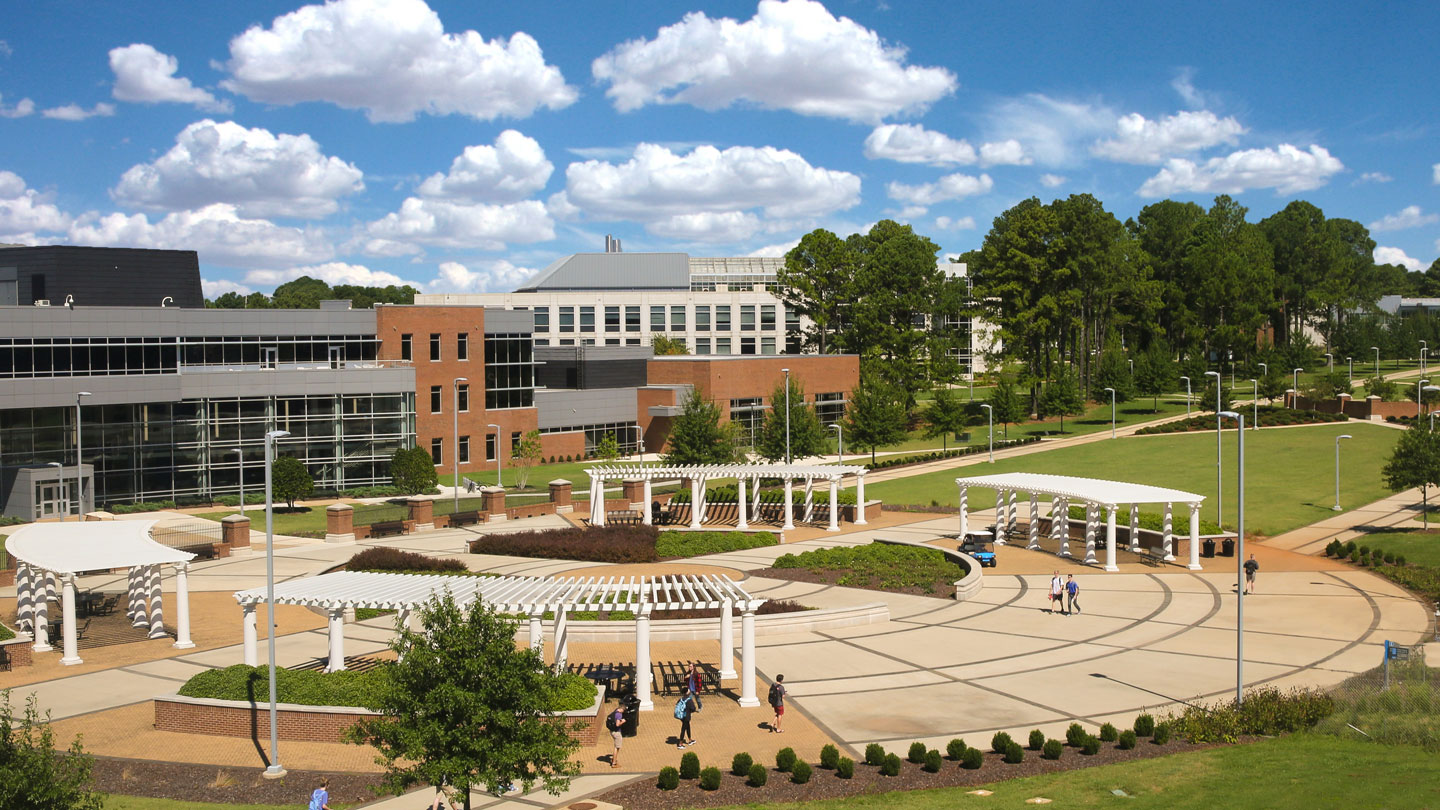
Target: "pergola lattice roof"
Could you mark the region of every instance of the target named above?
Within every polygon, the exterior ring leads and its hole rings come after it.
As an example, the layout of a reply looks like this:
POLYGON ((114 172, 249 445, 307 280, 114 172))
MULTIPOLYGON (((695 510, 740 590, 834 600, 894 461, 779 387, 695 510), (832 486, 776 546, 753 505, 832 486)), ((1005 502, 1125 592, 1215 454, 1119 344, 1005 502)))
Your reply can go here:
POLYGON ((79 572, 189 562, 197 555, 160 544, 151 539, 150 531, 158 520, 107 521, 42 523, 24 526, 14 531, 6 542, 6 550, 18 560, 38 569, 60 574, 75 574, 79 572))
POLYGON ((637 464, 605 464, 588 467, 586 471, 592 478, 645 480, 701 477, 709 479, 720 478, 804 478, 829 480, 847 475, 862 475, 868 471, 866 467, 855 465, 746 464, 652 466, 637 464))
POLYGON ((1205 500, 1205 496, 1194 493, 1142 484, 1078 477, 1031 473, 1006 473, 981 476, 964 476, 954 479, 958 485, 1051 494, 1072 499, 1114 507, 1120 504, 1159 503, 1175 503, 1198 504, 1205 500))

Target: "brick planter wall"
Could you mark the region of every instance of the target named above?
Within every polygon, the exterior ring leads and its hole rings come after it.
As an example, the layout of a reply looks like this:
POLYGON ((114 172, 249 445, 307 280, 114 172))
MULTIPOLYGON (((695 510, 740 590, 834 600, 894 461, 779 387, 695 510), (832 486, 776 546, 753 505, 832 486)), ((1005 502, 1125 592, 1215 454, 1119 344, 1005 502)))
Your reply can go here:
POLYGON ((4 648, 8 654, 12 668, 32 666, 33 660, 32 650, 33 638, 27 633, 17 633, 16 638, 9 640, 0 643, 0 648, 4 648))

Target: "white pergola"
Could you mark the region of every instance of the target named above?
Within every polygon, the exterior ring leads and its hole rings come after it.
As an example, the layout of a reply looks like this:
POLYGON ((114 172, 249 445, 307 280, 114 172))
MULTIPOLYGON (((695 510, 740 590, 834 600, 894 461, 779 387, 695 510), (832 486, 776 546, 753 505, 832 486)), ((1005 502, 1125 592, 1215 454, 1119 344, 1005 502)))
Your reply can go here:
MULTIPOLYGON (((651 613, 657 610, 719 609, 719 655, 722 678, 736 677, 731 664, 734 646, 733 609, 741 610, 741 694, 739 706, 760 706, 755 689, 755 614, 766 600, 754 597, 728 578, 712 575, 601 577, 562 579, 504 576, 478 577, 342 571, 275 584, 275 602, 326 609, 329 615, 329 653, 327 671, 344 670, 344 617, 348 609, 367 608, 398 611, 399 621, 409 628, 415 609, 447 591, 461 607, 481 600, 501 612, 527 614, 531 648, 544 648, 543 613, 553 613, 552 636, 556 668, 564 668, 568 650, 568 613, 574 611, 634 611, 636 632, 636 694, 643 710, 652 710, 650 630, 651 613)), ((243 610, 244 652, 246 665, 257 666, 256 608, 267 600, 264 587, 234 593, 243 610)))
POLYGON ((605 526, 604 488, 606 480, 643 481, 645 508, 641 510, 643 524, 650 525, 653 519, 649 507, 652 496, 652 482, 658 480, 689 479, 691 487, 690 529, 699 529, 704 522, 707 508, 705 497, 707 480, 735 479, 737 484, 738 529, 749 529, 749 515, 758 513, 760 502, 759 480, 780 479, 784 482, 783 530, 793 530, 795 526, 793 488, 796 481, 804 481, 804 502, 801 522, 809 522, 814 512, 813 492, 817 482, 828 482, 828 531, 839 531, 838 514, 838 488, 845 475, 855 475, 857 505, 854 523, 865 526, 865 467, 852 465, 746 464, 649 466, 641 464, 607 464, 586 468, 590 478, 591 525, 605 526), (751 486, 754 495, 747 499, 747 485, 751 486))
POLYGON ((968 533, 968 488, 973 487, 993 488, 996 492, 996 516, 994 542, 1003 546, 1006 536, 1017 527, 1017 497, 1022 492, 1029 497, 1029 549, 1039 549, 1040 495, 1050 498, 1051 536, 1059 542, 1059 556, 1069 557, 1069 505, 1072 500, 1086 503, 1085 564, 1097 564, 1095 549, 1102 508, 1106 514, 1106 571, 1118 571, 1115 558, 1117 509, 1123 504, 1129 504, 1130 551, 1139 551, 1139 504, 1164 503, 1162 543, 1165 561, 1173 561, 1173 505, 1178 502, 1189 506, 1189 570, 1199 570, 1199 512, 1204 496, 1193 493, 1142 484, 1067 476, 1026 473, 1009 473, 994 475, 955 478, 959 489, 959 520, 961 537, 968 533))
POLYGON ((33 634, 35 652, 49 651, 48 602, 55 598, 56 578, 60 578, 63 625, 63 652, 61 663, 67 665, 83 663, 78 654, 76 624, 76 577, 83 572, 126 568, 129 572, 127 613, 135 628, 149 627, 148 638, 164 638, 161 586, 162 565, 173 565, 176 573, 177 607, 177 638, 172 646, 182 649, 194 648, 190 635, 187 570, 195 555, 153 541, 149 530, 159 521, 149 520, 30 524, 15 531, 6 541, 6 551, 16 558, 17 625, 33 634))

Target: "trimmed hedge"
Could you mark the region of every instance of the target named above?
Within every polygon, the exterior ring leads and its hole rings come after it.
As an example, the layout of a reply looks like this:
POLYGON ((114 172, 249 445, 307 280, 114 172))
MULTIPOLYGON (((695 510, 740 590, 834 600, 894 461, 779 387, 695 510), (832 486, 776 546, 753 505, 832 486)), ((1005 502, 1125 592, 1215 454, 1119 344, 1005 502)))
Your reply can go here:
POLYGON ((1156 724, 1153 716, 1147 713, 1143 713, 1138 715, 1133 725, 1134 732, 1139 737, 1151 737, 1154 733, 1156 724))
POLYGON ((812 766, 803 760, 797 760, 792 766, 790 770, 791 774, 791 781, 796 784, 803 784, 809 781, 813 772, 812 766))
POLYGON ((880 773, 885 776, 892 777, 898 776, 902 767, 900 758, 897 754, 891 753, 886 755, 884 760, 880 768, 880 773))
MULTIPOLYGON (((1343 414, 1332 414, 1311 410, 1301 411, 1275 406, 1267 406, 1259 409, 1259 421, 1261 427, 1270 427, 1291 425, 1328 423, 1348 421, 1349 417, 1343 414)), ((1153 435, 1215 430, 1215 417, 1213 413, 1209 416, 1198 416, 1183 420, 1145 427, 1136 431, 1136 435, 1153 435)), ((1246 412, 1247 418, 1252 414, 1246 412)))
POLYGON ((916 741, 911 743, 908 750, 907 759, 910 763, 919 764, 924 762, 928 751, 927 747, 924 743, 916 741))
POLYGON ((124 504, 107 504, 106 510, 114 514, 130 514, 175 509, 177 504, 172 500, 151 502, 140 502, 124 504))
POLYGON ((680 779, 679 773, 673 766, 665 766, 660 770, 657 781, 658 787, 662 790, 674 790, 678 788, 680 779))
MULTIPOLYGON (((870 471, 919 464, 988 452, 988 445, 975 445, 946 451, 935 451, 898 457, 878 459, 866 466, 870 471)), ((1023 438, 1011 440, 998 440, 993 444, 996 450, 1039 442, 1042 438, 1036 435, 1023 438)))
POLYGON ((782 772, 789 772, 795 764, 797 760, 797 756, 792 748, 786 747, 779 750, 776 755, 776 765, 778 770, 782 772))
POLYGON ((7 626, 3 624, 0 624, 0 641, 9 640, 15 638, 15 633, 7 626))
POLYGON ((849 758, 840 758, 837 762, 835 770, 838 777, 844 779, 849 779, 853 778, 855 766, 855 762, 849 758))
POLYGON ((1073 723, 1066 729, 1066 744, 1073 747, 1077 747, 1081 745, 1086 738, 1087 734, 1083 727, 1078 723, 1073 723))
POLYGON ((836 768, 840 758, 839 751, 837 747, 831 744, 827 744, 821 748, 820 757, 820 763, 821 767, 832 770, 836 768))
POLYGON ((942 757, 939 751, 934 749, 927 751, 924 757, 923 768, 926 772, 937 773, 941 770, 942 764, 942 757))
POLYGON ((1094 735, 1087 735, 1080 745, 1081 753, 1088 756, 1092 756, 1098 754, 1102 742, 1094 735))
POLYGON ((1013 740, 1007 732, 1000 731, 995 733, 992 737, 992 750, 997 753, 1004 753, 1013 740))
POLYGON ((883 764, 886 753, 881 745, 877 743, 869 743, 865 749, 865 762, 867 765, 876 766, 883 764))
POLYGON ((937 581, 957 581, 967 573, 961 566, 951 561, 940 549, 871 543, 863 546, 829 548, 782 555, 771 564, 776 569, 799 568, 817 572, 830 571, 849 571, 838 579, 837 584, 844 586, 888 590, 909 587, 919 588, 928 593, 933 592, 937 581))
POLYGON ((700 786, 703 790, 711 791, 718 790, 721 784, 722 774, 718 768, 711 766, 703 769, 699 774, 700 786))
POLYGON ((1012 764, 1017 764, 1023 762, 1025 757, 1024 750, 1019 744, 1012 741, 1006 748, 1004 754, 1004 762, 1012 764))
POLYGON ((967 747, 963 740, 958 738, 950 740, 947 745, 946 750, 947 756, 952 760, 957 761, 961 759, 967 749, 967 747))
POLYGON ((467 574, 471 573, 461 561, 456 559, 443 559, 389 547, 377 546, 368 548, 352 556, 346 564, 346 570, 353 571, 408 573, 444 573, 467 574))
POLYGON ((746 751, 733 755, 731 773, 737 776, 747 776, 754 762, 752 757, 746 751))
POLYGON ((759 763, 755 763, 750 768, 747 781, 750 786, 755 787, 762 787, 768 782, 768 771, 765 766, 759 763))
POLYGON ((962 758, 962 768, 974 770, 982 767, 984 759, 984 754, 979 748, 967 748, 962 758))
POLYGON ((1062 755, 1064 747, 1060 740, 1051 739, 1044 742, 1042 746, 1042 758, 1049 760, 1058 760, 1062 755))
POLYGON ((1028 747, 1032 750, 1041 750, 1046 740, 1046 738, 1042 731, 1035 729, 1030 732, 1028 742, 1028 747))
POLYGON ((601 527, 554 529, 550 530, 486 535, 471 542, 470 553, 597 562, 626 563, 658 562, 656 548, 659 532, 654 526, 634 525, 616 526, 608 525, 601 527))
POLYGON ((1107 722, 1101 726, 1098 737, 1100 741, 1107 742, 1112 742, 1117 740, 1118 736, 1118 729, 1112 724, 1107 722))
POLYGON ((700 771, 700 762, 697 754, 693 752, 687 752, 682 755, 679 770, 679 774, 682 779, 694 779, 699 777, 700 771))
POLYGON ((1135 748, 1137 744, 1137 734, 1132 730, 1127 730, 1119 734, 1117 742, 1117 747, 1121 750, 1130 750, 1135 748))
POLYGON ((1153 743, 1157 745, 1164 745, 1169 742, 1171 731, 1169 724, 1165 723, 1161 723, 1156 726, 1153 738, 1153 743))
POLYGON ((656 542, 655 551, 660 558, 683 558, 777 545, 778 538, 771 532, 690 532, 666 531, 660 533, 656 542))

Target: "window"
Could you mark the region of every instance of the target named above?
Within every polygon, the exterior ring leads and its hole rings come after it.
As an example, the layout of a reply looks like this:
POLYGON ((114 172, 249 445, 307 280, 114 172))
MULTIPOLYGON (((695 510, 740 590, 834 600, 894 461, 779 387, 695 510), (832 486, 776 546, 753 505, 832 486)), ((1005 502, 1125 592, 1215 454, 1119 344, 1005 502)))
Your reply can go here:
POLYGON ((776 338, 767 336, 761 338, 761 354, 768 355, 775 355, 777 352, 776 338))
POLYGON ((460 436, 458 443, 458 459, 459 463, 464 464, 469 463, 470 459, 470 436, 460 436))
POLYGON ((507 408, 530 407, 534 401, 534 374, 533 343, 527 334, 486 334, 485 339, 485 406, 486 410, 507 408))
POLYGON ((776 305, 763 305, 761 308, 761 331, 774 331, 776 328, 776 305))
POLYGON ((558 345, 563 346, 571 346, 575 345, 575 340, 572 338, 568 338, 564 339, 560 339, 558 345))
POLYGON ((621 341, 618 337, 616 338, 606 338, 604 345, 611 346, 617 346, 621 345, 621 341))
POLYGON ((754 446, 757 433, 763 423, 767 408, 764 404, 762 398, 743 398, 730 400, 730 420, 739 426, 738 443, 749 446, 754 446))
POLYGON ((438 333, 431 333, 429 336, 429 355, 432 362, 441 360, 441 335, 438 333))
POLYGON ((716 331, 731 331, 731 307, 728 305, 717 305, 715 308, 715 327, 716 331))
POLYGON ((580 309, 580 332, 595 332, 595 308, 592 306, 582 306, 580 309))
POLYGON ((516 455, 519 451, 519 447, 522 437, 522 432, 512 432, 510 439, 510 448, 512 457, 516 455))
POLYGON ((459 333, 457 336, 457 351, 456 356, 459 361, 468 361, 468 333, 459 333))
POLYGON ((756 338, 749 336, 745 336, 740 339, 741 355, 754 355, 756 352, 756 338))
POLYGON ((436 438, 431 440, 430 452, 433 464, 437 466, 444 464, 443 455, 443 439, 436 438))
POLYGON ((815 393, 815 412, 822 425, 827 425, 837 423, 843 418, 845 411, 845 396, 844 392, 815 393))
POLYGON ((548 333, 550 330, 550 312, 548 307, 534 309, 533 318, 534 325, 533 330, 536 333, 548 333))
POLYGON ((457 410, 462 413, 469 412, 469 387, 468 383, 463 383, 458 386, 456 395, 457 405, 457 410))
POLYGON ((670 308, 670 314, 671 330, 677 332, 685 331, 686 327, 686 310, 684 305, 672 305, 670 308))
POLYGON ((410 361, 413 359, 412 334, 401 334, 400 356, 403 361, 410 361))
POLYGON ((696 355, 707 355, 711 354, 711 339, 708 337, 698 337, 696 340, 696 355))
POLYGON ((756 327, 756 307, 753 305, 742 305, 740 308, 741 315, 740 322, 742 331, 755 331, 756 327))
POLYGON ((730 337, 720 337, 716 339, 716 354, 721 355, 727 355, 731 354, 732 341, 730 337))
POLYGON ((430 413, 437 414, 442 412, 442 405, 443 391, 442 386, 436 385, 430 387, 430 413))
POLYGON ((617 306, 606 306, 604 310, 605 324, 605 332, 620 332, 620 308, 617 306))
POLYGON ((666 308, 663 306, 650 306, 650 330, 653 332, 664 332, 666 327, 666 308))
POLYGON ((638 306, 625 306, 625 331, 630 332, 640 332, 640 307, 638 306))
POLYGON ((496 434, 492 433, 487 433, 485 437, 485 447, 486 461, 491 462, 496 461, 496 453, 497 449, 496 434))
POLYGON ((559 332, 575 332, 575 308, 572 306, 568 307, 559 307, 559 332))
POLYGON ((625 345, 630 346, 637 346, 641 345, 641 339, 637 337, 635 338, 625 338, 625 345))
POLYGON ((696 331, 709 331, 711 326, 711 309, 709 305, 697 305, 695 308, 695 327, 696 331))

